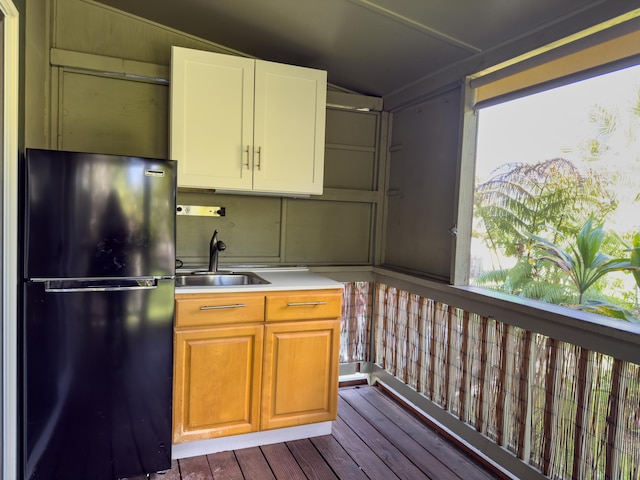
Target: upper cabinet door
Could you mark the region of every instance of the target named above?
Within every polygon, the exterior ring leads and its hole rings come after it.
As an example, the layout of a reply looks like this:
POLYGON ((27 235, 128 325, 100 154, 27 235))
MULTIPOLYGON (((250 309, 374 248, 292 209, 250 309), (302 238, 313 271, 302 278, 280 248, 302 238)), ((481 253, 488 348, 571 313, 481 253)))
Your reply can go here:
POLYGON ((254 94, 254 60, 245 58, 177 47, 173 47, 171 73, 171 158, 178 161, 178 187, 252 189, 253 114, 254 94))
POLYGON ((327 73, 324 71, 257 60, 255 74, 254 163, 254 190, 264 192, 276 192, 292 194, 322 194, 323 186, 327 73))
POLYGON ((172 49, 171 101, 171 158, 178 161, 178 187, 218 189, 224 191, 250 192, 290 195, 322 194, 323 187, 327 73, 324 71, 176 47, 172 49))

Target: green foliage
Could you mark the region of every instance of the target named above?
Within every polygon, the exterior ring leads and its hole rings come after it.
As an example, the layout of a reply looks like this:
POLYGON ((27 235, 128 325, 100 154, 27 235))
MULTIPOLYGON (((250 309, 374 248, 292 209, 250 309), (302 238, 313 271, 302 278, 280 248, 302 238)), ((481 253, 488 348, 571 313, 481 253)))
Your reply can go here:
POLYGON ((536 299, 555 304, 565 303, 571 295, 561 280, 550 275, 543 276, 539 275, 539 269, 534 262, 523 258, 517 261, 513 268, 495 270, 484 272, 475 279, 477 284, 487 288, 527 298, 536 299))
POLYGON ((624 239, 605 233, 601 226, 607 218, 617 225, 627 226, 623 213, 633 211, 628 204, 640 201, 637 179, 637 169, 640 164, 640 152, 637 148, 640 128, 640 88, 624 109, 614 105, 593 105, 590 110, 584 140, 573 147, 563 147, 564 152, 574 151, 601 174, 591 170, 582 172, 566 159, 558 158, 533 164, 509 163, 496 170, 491 179, 476 187, 474 209, 474 237, 480 239, 489 250, 495 271, 478 274, 474 280, 476 284, 513 294, 577 308, 629 321, 637 321, 640 316, 640 233, 623 232, 624 239), (614 272, 632 273, 636 286, 629 287, 630 275, 608 275, 614 272), (534 243, 542 254, 537 258, 534 243), (618 201, 623 208, 617 213, 618 201))
MULTIPOLYGON (((630 263, 632 266, 640 268, 640 233, 636 233, 633 239, 630 257, 630 263)), ((634 269, 633 274, 637 285, 640 287, 640 271, 634 269)))
POLYGON ((592 108, 589 116, 589 120, 596 128, 594 138, 589 139, 586 147, 584 151, 588 160, 596 160, 606 154, 610 149, 611 138, 615 133, 619 123, 619 116, 614 112, 612 112, 601 106, 597 105, 592 108))
POLYGON ((640 319, 630 311, 619 306, 608 302, 593 300, 589 300, 578 306, 579 309, 589 312, 607 316, 634 323, 640 323, 640 319))
POLYGON ((593 219, 589 218, 582 227, 575 238, 575 244, 570 244, 568 251, 544 238, 532 234, 532 237, 537 243, 533 246, 544 253, 537 260, 550 262, 566 274, 578 291, 578 303, 582 306, 584 294, 594 283, 604 276, 615 271, 628 271, 639 270, 640 268, 633 266, 629 260, 622 258, 614 258, 602 252, 601 248, 607 234, 601 225, 594 226, 593 219))
POLYGON ((557 304, 563 304, 568 302, 570 297, 566 287, 559 283, 553 283, 546 281, 531 281, 525 285, 522 291, 521 296, 528 298, 537 299, 548 303, 557 304))
POLYGON ((617 207, 613 195, 608 190, 608 183, 601 177, 594 174, 582 175, 572 163, 563 159, 552 159, 532 165, 515 163, 503 165, 489 181, 477 186, 475 198, 475 217, 483 224, 485 233, 482 237, 485 244, 500 257, 516 257, 516 264, 510 269, 501 268, 478 275, 475 279, 476 284, 513 294, 555 303, 565 303, 572 295, 565 281, 554 272, 531 259, 532 236, 548 229, 556 232, 556 238, 574 235, 590 213, 600 220, 617 207))
POLYGON ((592 162, 603 162, 622 155, 628 158, 637 147, 638 137, 637 132, 640 125, 640 88, 636 94, 635 100, 631 99, 625 110, 612 105, 600 105, 596 104, 592 106, 588 116, 587 136, 578 146, 578 150, 584 160, 592 162))
POLYGON ((485 286, 508 293, 519 295, 531 275, 531 269, 529 263, 525 261, 519 261, 513 268, 507 269, 501 269, 485 272, 478 276, 476 282, 485 286))
POLYGON ((607 189, 608 185, 604 177, 591 173, 583 176, 572 163, 563 159, 553 159, 531 165, 516 163, 503 165, 491 179, 475 188, 475 216, 483 223, 486 234, 483 239, 489 248, 502 252, 505 256, 520 258, 527 255, 531 243, 530 236, 538 234, 546 228, 550 228, 562 235, 573 235, 588 216, 592 215, 600 220, 616 208, 614 197, 607 189))

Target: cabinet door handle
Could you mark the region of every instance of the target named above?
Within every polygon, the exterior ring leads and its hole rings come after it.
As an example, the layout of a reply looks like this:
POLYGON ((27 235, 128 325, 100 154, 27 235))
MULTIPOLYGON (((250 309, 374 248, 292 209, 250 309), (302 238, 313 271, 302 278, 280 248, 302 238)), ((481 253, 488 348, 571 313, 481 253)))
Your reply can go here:
POLYGON ((290 302, 286 305, 290 307, 307 306, 325 305, 328 303, 325 301, 314 301, 310 302, 290 302))
POLYGON ((225 309, 229 309, 246 307, 246 304, 232 304, 230 305, 226 305, 206 306, 202 306, 201 305, 200 310, 208 310, 225 309))
POLYGON ((245 165, 247 169, 250 169, 250 145, 247 145, 246 150, 245 148, 246 158, 246 163, 245 165))
POLYGON ((259 146, 256 153, 257 153, 257 156, 256 167, 259 171, 261 167, 261 146, 259 146))

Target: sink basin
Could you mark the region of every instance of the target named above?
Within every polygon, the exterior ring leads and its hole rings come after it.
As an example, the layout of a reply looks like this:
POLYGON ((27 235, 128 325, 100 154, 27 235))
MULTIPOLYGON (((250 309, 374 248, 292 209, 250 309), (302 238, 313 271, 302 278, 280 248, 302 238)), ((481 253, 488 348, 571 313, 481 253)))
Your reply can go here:
POLYGON ((197 272, 193 274, 181 275, 176 275, 176 287, 192 287, 205 286, 209 287, 218 286, 227 286, 250 285, 267 284, 271 283, 251 272, 244 272, 240 273, 230 272, 206 273, 197 272))

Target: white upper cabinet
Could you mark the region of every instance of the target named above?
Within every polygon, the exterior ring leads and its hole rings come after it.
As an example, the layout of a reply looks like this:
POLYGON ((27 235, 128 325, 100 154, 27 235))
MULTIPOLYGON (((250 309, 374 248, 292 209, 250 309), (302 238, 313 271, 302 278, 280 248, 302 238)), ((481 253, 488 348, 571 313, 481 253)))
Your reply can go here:
POLYGON ((318 70, 177 47, 172 48, 171 105, 171 158, 178 161, 178 186, 183 187, 216 189, 224 191, 255 192, 270 194, 322 194, 323 181, 326 102, 326 72, 318 70))

